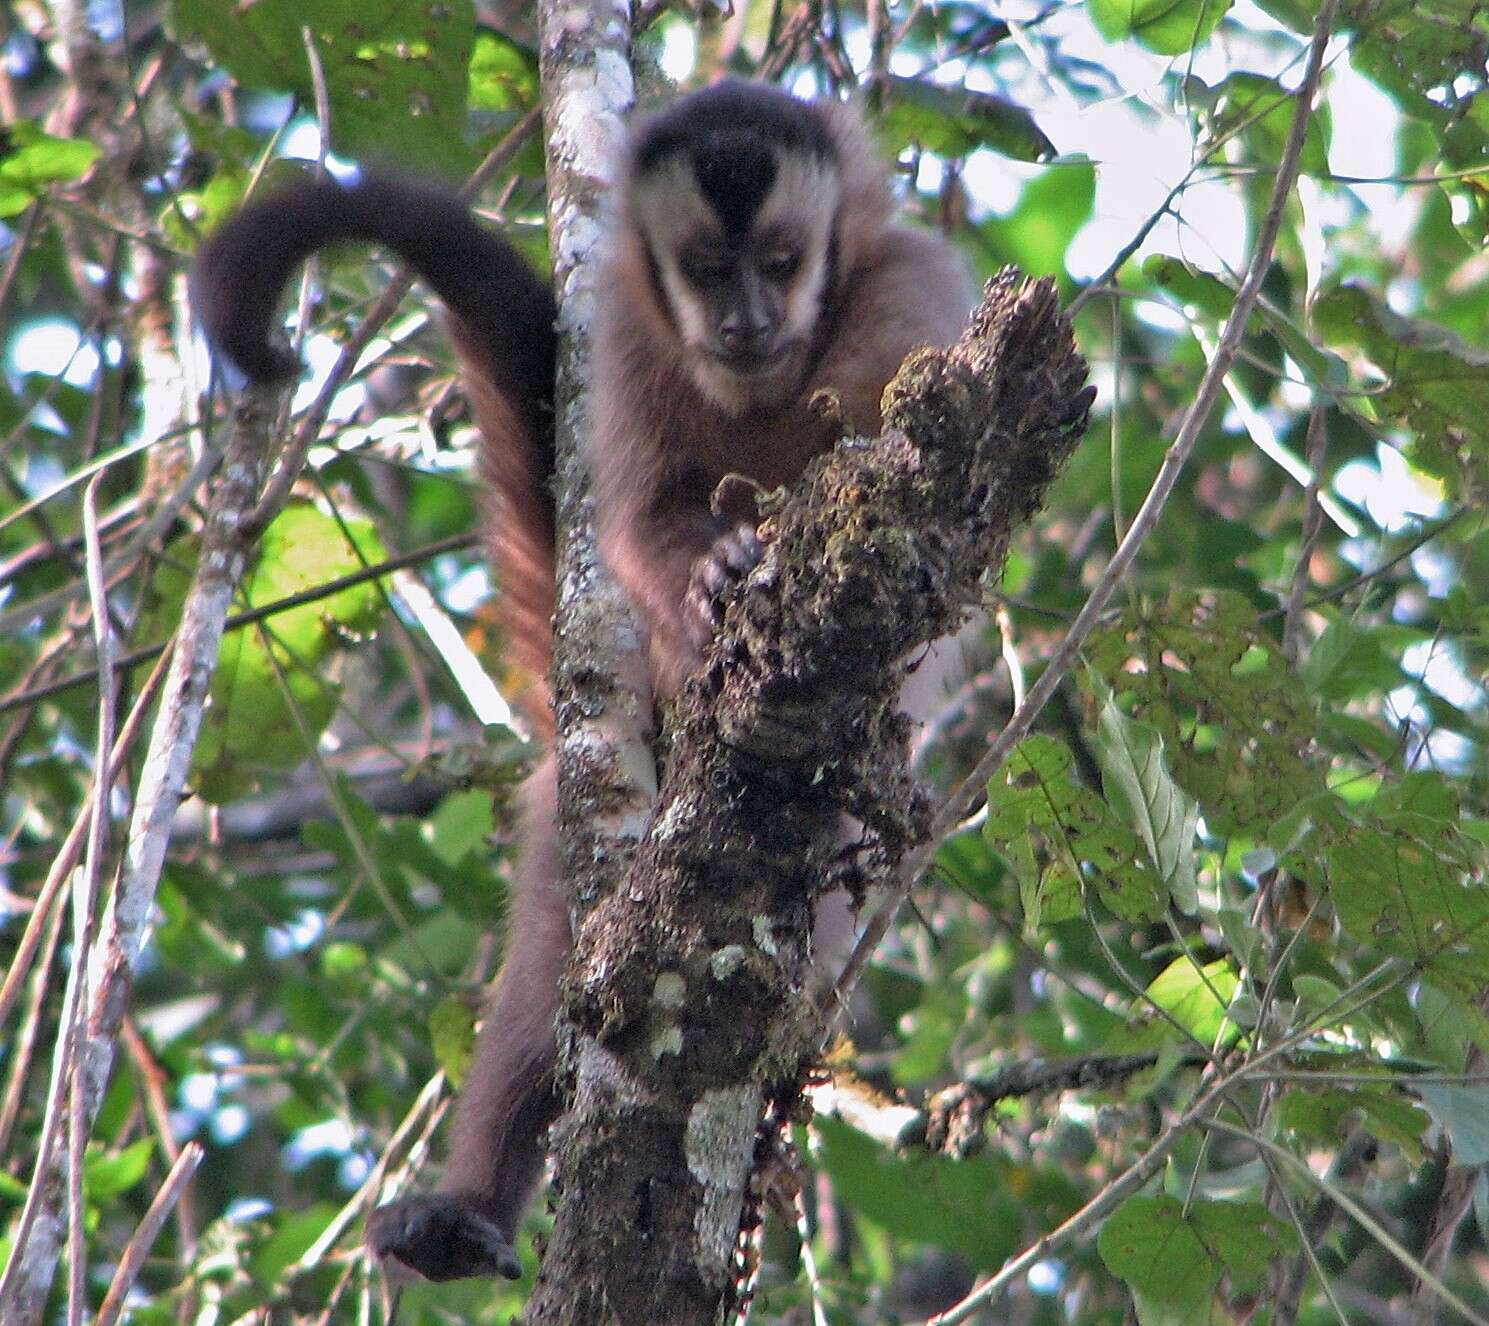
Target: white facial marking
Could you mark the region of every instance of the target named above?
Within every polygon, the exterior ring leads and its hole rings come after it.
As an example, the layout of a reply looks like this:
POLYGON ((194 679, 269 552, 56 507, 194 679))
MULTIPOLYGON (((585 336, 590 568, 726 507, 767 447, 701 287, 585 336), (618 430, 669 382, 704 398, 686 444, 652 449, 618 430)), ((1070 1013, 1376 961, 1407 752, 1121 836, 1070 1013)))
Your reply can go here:
POLYGON ((706 308, 683 273, 679 260, 682 240, 701 234, 722 237, 722 226, 697 185, 690 162, 680 156, 660 164, 635 185, 632 201, 634 214, 648 244, 664 297, 684 344, 690 349, 693 380, 719 407, 732 413, 775 406, 797 389, 802 358, 816 330, 829 277, 828 254, 832 229, 840 201, 840 183, 834 166, 815 157, 776 150, 776 179, 753 220, 752 232, 757 235, 778 229, 799 244, 800 267, 785 287, 783 336, 793 349, 773 372, 747 374, 734 370, 714 353, 715 330, 706 308))

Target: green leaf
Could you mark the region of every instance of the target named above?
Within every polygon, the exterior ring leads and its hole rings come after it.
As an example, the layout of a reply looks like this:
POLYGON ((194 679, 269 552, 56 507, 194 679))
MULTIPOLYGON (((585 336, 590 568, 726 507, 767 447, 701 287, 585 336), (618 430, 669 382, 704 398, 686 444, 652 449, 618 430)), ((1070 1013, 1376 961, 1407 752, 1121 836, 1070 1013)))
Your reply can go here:
POLYGON ((1407 113, 1441 125, 1461 114, 1459 95, 1446 94, 1470 68, 1480 70, 1479 86, 1462 95, 1469 101, 1482 87, 1483 51, 1489 32, 1482 9, 1471 0, 1389 0, 1351 13, 1357 32, 1350 54, 1351 64, 1363 74, 1377 82, 1407 113))
POLYGON ((260 0, 249 6, 233 0, 173 0, 177 30, 204 42, 215 60, 245 85, 292 92, 311 105, 314 91, 303 31, 310 31, 330 100, 331 149, 348 156, 385 156, 391 143, 408 163, 452 173, 468 166, 474 157, 465 140, 474 18, 473 0, 362 0, 354 6, 334 0, 260 0))
POLYGON ((488 852, 490 839, 495 830, 492 797, 488 791, 475 788, 446 795, 426 822, 426 833, 433 851, 446 866, 455 867, 468 855, 488 852))
POLYGON ((1421 1140, 1432 1122, 1427 1113, 1389 1087, 1352 1086, 1314 1090, 1298 1087, 1291 1088, 1278 1105, 1278 1123, 1282 1129, 1326 1146, 1337 1146, 1344 1136, 1346 1120, 1359 1118, 1370 1135, 1381 1141, 1395 1143, 1411 1163, 1419 1162, 1422 1154, 1421 1140))
POLYGON ((324 1201, 313 1204, 304 1210, 277 1212, 273 1219, 274 1231, 257 1249, 252 1256, 251 1271, 256 1283, 264 1286, 280 1284, 285 1269, 300 1259, 321 1235, 340 1209, 336 1204, 324 1201))
POLYGON ((1187 1210, 1175 1197, 1139 1197, 1129 1199, 1106 1221, 1098 1237, 1098 1250, 1107 1267, 1133 1287, 1142 1326, 1177 1326, 1210 1321, 1212 1295, 1222 1273, 1228 1274, 1236 1288, 1247 1293, 1259 1289, 1275 1256, 1295 1254, 1299 1245, 1294 1230, 1257 1203, 1194 1200, 1187 1210))
POLYGON ((1143 861, 1142 841, 1118 821, 1105 800, 1073 779, 1071 753, 1061 742, 1038 733, 1019 744, 990 785, 984 833, 994 848, 1000 850, 1019 876, 1026 922, 1031 927, 1074 918, 1082 911, 1083 867, 1089 867, 1089 877, 1104 904, 1126 920, 1155 919, 1163 914, 1167 896, 1143 861))
POLYGON ((1411 962, 1432 979, 1466 994, 1489 984, 1489 886, 1486 882, 1486 852, 1482 845, 1460 833, 1455 825, 1433 816, 1399 812, 1359 826, 1327 849, 1327 884, 1341 923, 1354 940, 1411 962))
POLYGON ((475 1039, 474 1020, 470 1010, 463 1001, 452 995, 442 999, 432 1012, 429 1019, 429 1029, 435 1057, 455 1088, 459 1089, 463 1084, 473 1057, 475 1039))
MULTIPOLYGON (((1227 281, 1193 266, 1180 257, 1154 254, 1143 262, 1142 271, 1145 277, 1171 294, 1191 315, 1202 313, 1217 325, 1229 317, 1237 292, 1227 281)), ((1347 367, 1338 357, 1313 344, 1305 330, 1293 319, 1263 297, 1248 321, 1248 334, 1271 333, 1312 383, 1335 388, 1347 387, 1349 379, 1347 367)))
POLYGON ((1461 1085, 1430 1081, 1418 1084, 1416 1089, 1433 1116, 1447 1131, 1452 1143, 1452 1160, 1455 1165, 1478 1166, 1489 1164, 1489 1087, 1481 1085, 1461 1085))
POLYGON ((1198 1200, 1190 1205, 1189 1221, 1212 1256, 1227 1274, 1234 1290, 1248 1294, 1260 1291, 1275 1256, 1293 1256, 1301 1249, 1294 1226, 1275 1216, 1259 1203, 1198 1200))
POLYGON ((1008 1193, 1004 1169, 988 1151, 958 1159, 921 1152, 898 1155, 839 1120, 823 1116, 813 1123, 820 1138, 822 1163, 833 1182, 834 1196, 894 1235, 917 1244, 931 1244, 960 1253, 977 1269, 994 1270, 1014 1251, 1019 1225, 1016 1209, 1008 1193))
POLYGON ((901 1042, 893 1061, 892 1073, 895 1084, 904 1087, 926 1084, 944 1074, 958 1035, 966 1025, 967 1005, 965 991, 959 987, 932 989, 916 1007, 903 1014, 900 1020, 901 1042))
POLYGON ((1114 692, 1124 712, 1151 725, 1163 738, 1165 759, 1175 781, 1198 802, 1211 833, 1263 833, 1325 788, 1321 774, 1310 762, 1315 722, 1312 708, 1285 659, 1257 628, 1255 608, 1234 592, 1217 590, 1202 594, 1178 592, 1162 603, 1129 610, 1116 628, 1095 637, 1088 654, 1095 671, 1114 692))
POLYGON ((1088 0, 1088 13, 1101 36, 1110 43, 1134 38, 1142 45, 1160 54, 1179 55, 1198 46, 1214 31, 1231 7, 1230 0, 1088 0))
POLYGON ((943 157, 964 157, 981 146, 1020 161, 1044 161, 1055 155, 1055 149, 1026 109, 991 94, 970 91, 956 84, 937 84, 918 78, 892 76, 889 80, 890 96, 884 113, 875 121, 875 130, 889 153, 896 155, 913 144, 943 157))
POLYGON ((1404 680, 1398 663, 1386 653, 1375 635, 1341 618, 1331 622, 1310 649, 1301 666, 1303 680, 1310 693, 1323 700, 1340 703, 1390 689, 1404 680))
MULTIPOLYGON (((1212 90, 1216 115, 1209 131, 1213 140, 1236 134, 1245 149, 1246 163, 1274 167, 1281 159, 1296 110, 1295 97, 1274 79, 1245 72, 1232 74, 1212 90)), ((1310 113, 1299 165, 1302 173, 1322 177, 1329 173, 1327 111, 1322 106, 1310 113)))
POLYGON ((91 141, 59 138, 44 133, 34 121, 17 120, 6 125, 0 144, 0 217, 16 216, 45 194, 52 185, 80 180, 101 156, 101 148, 91 141))
POLYGON ((1489 355, 1440 326, 1394 313, 1379 297, 1354 284, 1334 289, 1315 303, 1315 325, 1332 343, 1357 349, 1385 379, 1385 386, 1370 398, 1379 410, 1414 433, 1407 454, 1415 466, 1443 482, 1454 499, 1489 482, 1489 355))
POLYGON ((369 955, 361 945, 344 941, 337 941, 325 945, 321 952, 321 972, 329 981, 342 982, 354 981, 367 971, 369 955))
POLYGON ((989 848, 989 839, 976 829, 954 834, 940 845, 935 858, 935 869, 968 895, 987 906, 996 907, 1004 903, 1004 883, 1010 873, 1009 863, 989 848))
POLYGON ((1025 185, 1014 209, 1007 216, 990 218, 978 228, 1001 262, 1014 262, 1029 276, 1066 275, 1065 258, 1069 245, 1092 215, 1095 195, 1095 165, 1084 158, 1066 158, 1049 164, 1047 168, 1025 185))
POLYGON ((470 104, 472 109, 491 111, 527 110, 536 104, 539 92, 537 63, 533 55, 499 34, 484 31, 476 34, 470 66, 470 104))
POLYGON ((1098 1237, 1098 1251, 1109 1269, 1133 1287, 1142 1326, 1165 1326, 1206 1321, 1219 1273, 1197 1232, 1183 1218, 1179 1201, 1166 1197, 1129 1199, 1105 1222, 1098 1237))
POLYGON ((1199 816, 1198 804, 1175 783, 1165 765, 1162 736, 1148 724, 1133 721, 1120 711, 1111 692, 1097 681, 1103 698, 1098 727, 1097 753, 1103 770, 1103 788, 1110 803, 1142 839, 1153 867, 1178 909, 1191 916, 1198 908, 1194 845, 1199 816))
MULTIPOLYGON (((328 675, 333 658, 357 636, 370 632, 380 619, 385 602, 375 583, 366 582, 280 612, 261 623, 225 634, 194 758, 195 789, 207 800, 218 804, 252 789, 263 772, 291 767, 306 757, 305 739, 291 706, 296 705, 312 739, 331 721, 340 690, 328 675)), ((368 520, 339 522, 307 503, 287 507, 266 530, 258 545, 256 561, 241 583, 242 608, 270 604, 387 558, 386 552, 368 520)), ((155 601, 148 635, 162 639, 180 611, 195 554, 194 538, 176 541, 151 585, 155 601)))
POLYGON ((1146 993, 1153 1003, 1166 1012, 1198 1041, 1206 1045, 1230 1045, 1239 1034, 1239 1028, 1226 1017, 1227 1010, 1240 984, 1239 976, 1229 959, 1220 959, 1201 966, 1186 955, 1173 960, 1147 987, 1146 993))
POLYGON ((106 1153, 90 1148, 84 1162, 84 1187, 90 1201, 99 1202, 118 1195, 131 1189, 145 1178, 155 1149, 155 1141, 150 1138, 144 1138, 116 1152, 106 1153))

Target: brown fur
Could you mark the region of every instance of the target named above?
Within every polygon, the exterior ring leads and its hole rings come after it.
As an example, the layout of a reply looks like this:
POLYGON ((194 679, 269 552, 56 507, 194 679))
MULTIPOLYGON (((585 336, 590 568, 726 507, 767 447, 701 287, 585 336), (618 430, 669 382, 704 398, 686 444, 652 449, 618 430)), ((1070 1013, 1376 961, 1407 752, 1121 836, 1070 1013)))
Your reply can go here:
MULTIPOLYGON (((752 533, 710 512, 710 494, 726 474, 742 474, 767 488, 790 482, 840 435, 837 423, 808 407, 817 390, 831 390, 855 431, 877 433, 883 389, 911 348, 955 340, 972 300, 961 262, 943 239, 894 224, 888 179, 855 112, 751 85, 726 84, 693 95, 637 130, 619 182, 619 201, 596 286, 589 449, 602 551, 650 631, 654 690, 673 695, 698 663, 714 592, 759 556, 752 533), (769 323, 773 346, 785 346, 766 371, 745 372, 720 349, 729 310, 769 323), (738 293, 693 286, 693 297, 676 259, 696 235, 738 258, 738 293), (795 277, 771 276, 770 263, 793 234, 802 259, 795 277), (742 199, 748 216, 729 215, 732 198, 742 199), (729 172, 731 151, 752 168, 729 172)), ((438 1193, 404 1199, 374 1211, 367 1230, 373 1252, 430 1278, 519 1273, 512 1239, 541 1167, 545 1129, 556 1111, 553 1074, 558 982, 572 942, 560 884, 551 759, 530 780, 506 957, 456 1114, 445 1175, 438 1193)), ((518 292, 479 281, 479 298, 462 288, 459 266, 474 259, 468 227, 441 203, 395 226, 359 204, 355 224, 337 225, 335 193, 313 197, 306 240, 268 264, 250 259, 257 234, 274 222, 274 199, 229 225, 231 239, 204 253, 195 287, 206 298, 209 332, 247 372, 274 359, 262 344, 275 298, 295 261, 331 238, 373 239, 393 246, 432 282, 456 315, 453 328, 483 438, 482 471, 494 490, 493 540, 517 651, 529 666, 546 668, 553 597, 552 510, 534 462, 550 444, 542 423, 552 401, 527 398, 510 362, 515 328, 552 327, 546 294, 535 313, 512 308, 518 292), (242 273, 220 260, 229 252, 249 259, 242 273), (459 239, 460 253, 444 252, 446 233, 459 239)), ((489 233, 480 246, 510 249, 489 233)))

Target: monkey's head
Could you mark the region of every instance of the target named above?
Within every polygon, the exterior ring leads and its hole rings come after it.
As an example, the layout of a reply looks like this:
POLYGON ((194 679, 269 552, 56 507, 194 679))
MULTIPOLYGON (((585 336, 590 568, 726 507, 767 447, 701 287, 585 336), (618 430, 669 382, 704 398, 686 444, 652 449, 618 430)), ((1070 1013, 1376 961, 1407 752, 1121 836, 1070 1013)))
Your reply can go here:
POLYGON ((721 407, 737 412, 782 404, 798 394, 839 281, 839 215, 843 200, 841 145, 829 113, 777 90, 753 84, 722 83, 684 98, 643 127, 635 142, 623 184, 625 206, 645 248, 655 296, 699 387, 721 407))

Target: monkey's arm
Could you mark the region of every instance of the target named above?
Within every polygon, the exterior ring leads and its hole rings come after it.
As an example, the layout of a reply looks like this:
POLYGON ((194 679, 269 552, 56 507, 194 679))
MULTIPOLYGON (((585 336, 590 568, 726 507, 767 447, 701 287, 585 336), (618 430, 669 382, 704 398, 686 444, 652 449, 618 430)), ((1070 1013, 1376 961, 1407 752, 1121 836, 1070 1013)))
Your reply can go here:
POLYGON ((718 624, 716 599, 726 584, 747 572, 759 559, 760 547, 752 527, 732 524, 725 518, 713 515, 706 505, 676 504, 669 507, 659 498, 652 511, 629 520, 607 519, 602 541, 606 561, 648 629, 655 687, 659 696, 672 696, 698 667, 718 624))

